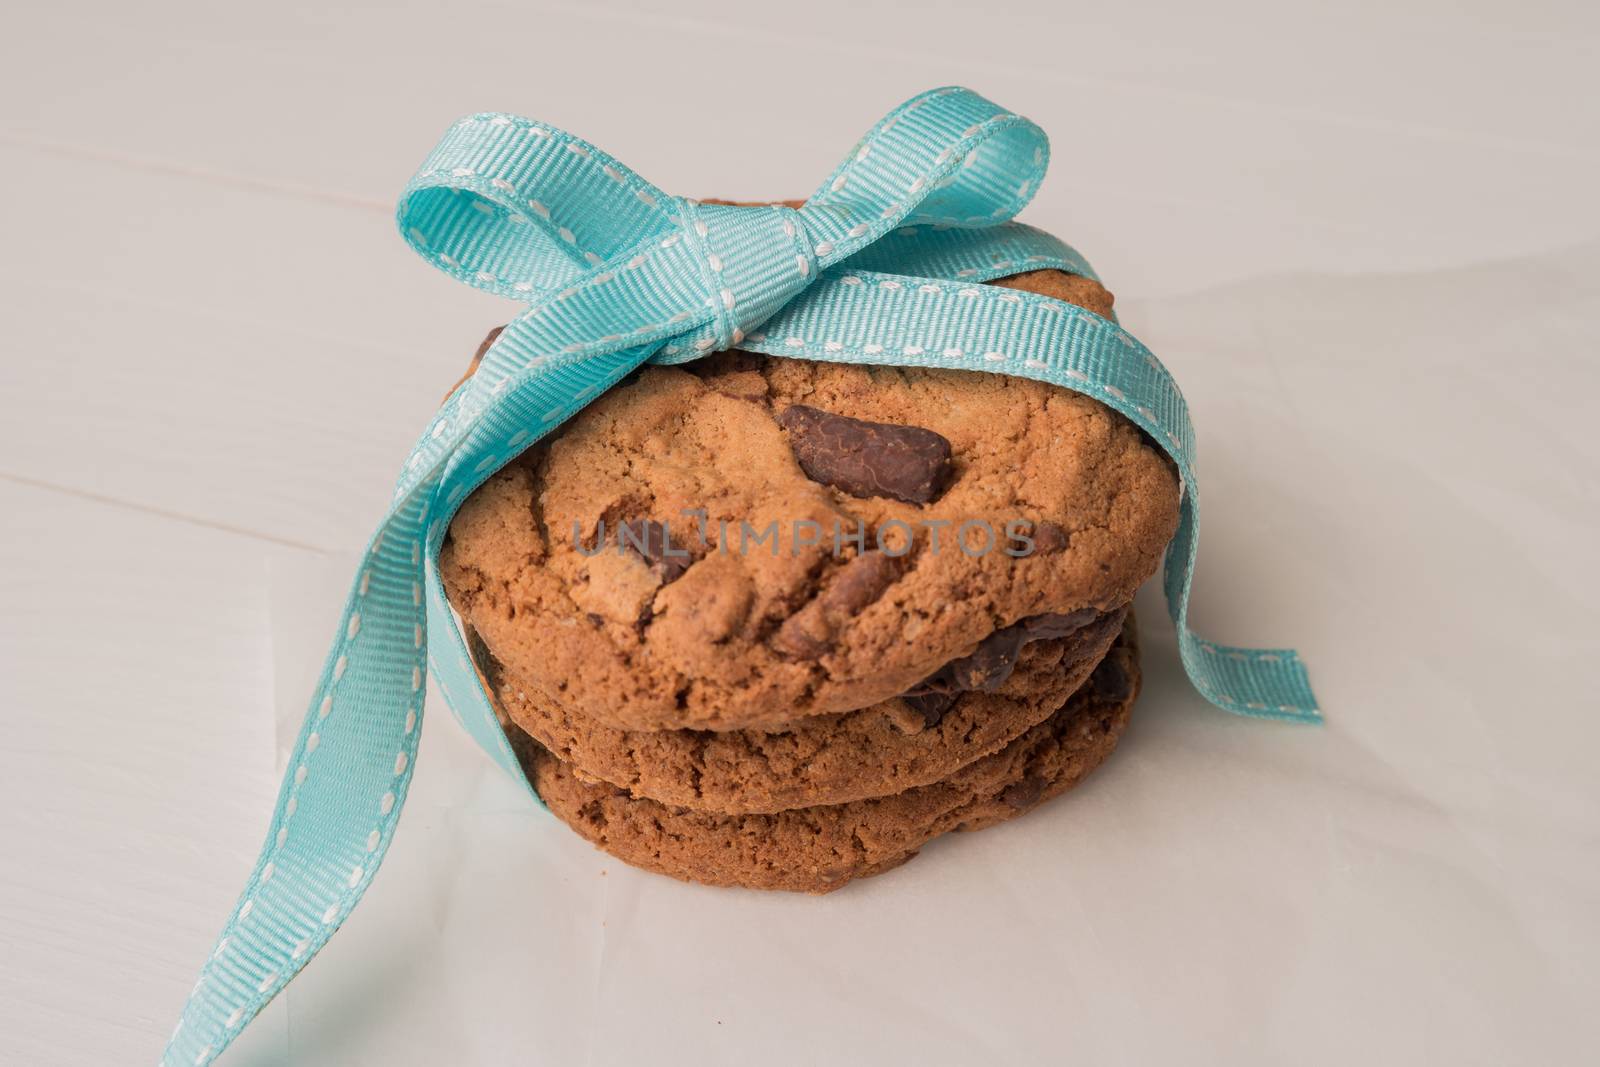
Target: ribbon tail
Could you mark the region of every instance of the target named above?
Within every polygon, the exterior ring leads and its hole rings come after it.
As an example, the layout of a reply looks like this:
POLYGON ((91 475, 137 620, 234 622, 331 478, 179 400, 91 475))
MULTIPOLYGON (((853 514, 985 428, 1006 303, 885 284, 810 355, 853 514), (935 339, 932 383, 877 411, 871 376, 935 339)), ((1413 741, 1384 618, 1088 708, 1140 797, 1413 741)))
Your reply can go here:
MULTIPOLYGON (((471 664, 439 586, 436 558, 455 508, 497 468, 567 419, 654 353, 657 343, 577 359, 527 361, 519 373, 486 374, 453 395, 421 438, 406 465, 395 506, 373 538, 349 592, 337 632, 291 756, 263 849, 184 1009, 162 1063, 184 1066, 210 1063, 327 941, 364 894, 389 846, 415 767, 429 666, 430 616, 453 640, 436 642, 433 651, 447 667, 442 680, 464 726, 505 769, 522 778, 499 721, 471 674, 471 664)), ((497 354, 494 367, 504 372, 506 357, 497 354)))
POLYGON ((1255 649, 1216 644, 1200 638, 1188 627, 1187 618, 1194 569, 1198 552, 1198 502, 1191 482, 1185 488, 1178 529, 1167 553, 1163 582, 1168 608, 1178 633, 1180 656, 1191 683, 1208 701, 1228 711, 1247 716, 1294 722, 1320 723, 1322 718, 1306 669, 1297 652, 1291 649, 1255 649))
MULTIPOLYGON (((1304 666, 1294 650, 1237 648, 1204 641, 1188 630, 1187 617, 1198 539, 1198 487, 1193 462, 1196 441, 1182 394, 1166 369, 1124 329, 1090 311, 1044 296, 967 283, 968 278, 924 280, 840 267, 766 323, 743 347, 770 355, 854 363, 1002 372, 1047 382, 1091 397, 1125 416, 1171 459, 1179 473, 1182 492, 1178 529, 1166 556, 1165 587, 1169 611, 1177 625, 1182 663, 1195 688, 1214 705, 1242 715, 1301 722, 1322 721, 1304 666)), ((1021 246, 1030 255, 1047 258, 1059 253, 1050 241, 1030 241, 1021 246)), ((930 261, 952 248, 938 237, 930 261)), ((994 275, 1010 269, 990 267, 994 275)))
POLYGON ((161 1062, 186 1067, 210 1062, 322 947, 361 898, 387 851, 412 777, 422 721, 426 673, 427 622, 423 606, 423 534, 429 500, 438 482, 436 474, 406 496, 375 534, 347 598, 339 628, 288 763, 262 851, 184 1009, 161 1062))

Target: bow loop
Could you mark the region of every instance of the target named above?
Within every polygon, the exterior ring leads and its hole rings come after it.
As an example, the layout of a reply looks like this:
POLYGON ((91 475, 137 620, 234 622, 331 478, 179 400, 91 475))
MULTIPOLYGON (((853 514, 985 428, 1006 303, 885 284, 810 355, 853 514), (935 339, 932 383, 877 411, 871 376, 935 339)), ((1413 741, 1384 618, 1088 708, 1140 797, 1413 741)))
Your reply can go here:
POLYGON ((678 361, 732 346, 818 280, 826 269, 865 250, 909 221, 966 229, 1003 226, 1031 198, 1047 163, 1047 141, 1037 126, 968 90, 948 87, 913 98, 877 123, 802 209, 702 204, 669 196, 599 149, 554 127, 504 114, 475 114, 453 125, 402 195, 398 221, 408 243, 429 262, 470 285, 530 303, 529 310, 504 332, 477 388, 491 388, 536 360, 565 356, 587 357, 655 343, 658 362, 678 361), (595 336, 596 315, 613 326, 595 336))
POLYGON ((400 200, 396 219, 407 242, 422 258, 467 284, 524 302, 569 287, 585 274, 645 238, 673 231, 676 201, 595 146, 556 128, 511 115, 488 113, 462 118, 450 128, 407 186, 400 200))
MULTIPOLYGON (((968 89, 943 88, 913 97, 874 125, 802 208, 709 204, 669 196, 597 147, 554 127, 497 112, 468 116, 452 126, 403 193, 397 217, 407 242, 430 263, 470 285, 527 302, 528 308, 505 328, 461 393, 437 415, 430 431, 443 450, 447 422, 476 420, 516 379, 540 366, 614 357, 621 364, 684 362, 737 344, 813 286, 821 294, 860 279, 826 276, 844 260, 916 262, 903 236, 919 229, 948 230, 951 249, 927 265, 949 266, 956 277, 992 277, 1027 252, 1039 263, 1076 267, 1071 249, 1044 246, 1031 230, 1018 240, 1011 217, 1031 199, 1047 164, 1048 142, 1040 128, 968 89), (883 255, 872 247, 880 242, 897 250, 883 255)), ((431 445, 400 480, 397 493, 409 492, 427 470, 431 445)))
POLYGON ((1048 138, 1038 126, 969 90, 953 87, 925 92, 895 109, 873 127, 806 203, 813 229, 824 244, 870 235, 873 240, 905 220, 963 227, 988 227, 1008 221, 1027 204, 1037 189, 1048 163, 1048 138))

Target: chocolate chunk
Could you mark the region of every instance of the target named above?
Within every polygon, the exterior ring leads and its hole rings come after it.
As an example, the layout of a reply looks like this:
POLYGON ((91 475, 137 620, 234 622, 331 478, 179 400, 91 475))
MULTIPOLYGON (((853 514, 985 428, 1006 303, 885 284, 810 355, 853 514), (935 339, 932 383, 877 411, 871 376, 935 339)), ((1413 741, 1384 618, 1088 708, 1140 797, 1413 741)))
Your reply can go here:
POLYGON ((975 689, 992 691, 1002 685, 1014 669, 1022 646, 1032 641, 1065 637, 1070 639, 1063 651, 1060 669, 1069 671, 1086 658, 1110 629, 1119 628, 1126 613, 1126 608, 1102 613, 1090 608, 1064 614, 1048 614, 1031 617, 988 637, 972 655, 950 663, 902 695, 901 699, 911 708, 924 716, 926 729, 936 726, 961 693, 975 689))
POLYGON ((899 574, 899 563, 884 552, 873 550, 854 557, 840 568, 824 592, 785 620, 776 633, 775 640, 780 651, 792 657, 803 659, 817 659, 831 647, 837 627, 876 600, 899 574))
POLYGON ((902 695, 901 700, 914 712, 922 716, 923 729, 931 729, 938 726, 945 714, 956 702, 958 695, 954 693, 932 692, 921 695, 902 695))
POLYGON ((896 559, 879 550, 872 550, 860 554, 843 565, 822 597, 825 607, 851 617, 860 612, 876 600, 898 576, 899 566, 896 559))
POLYGON ((791 448, 804 473, 814 481, 831 486, 857 497, 888 497, 915 504, 925 504, 940 496, 951 476, 951 443, 939 433, 920 427, 867 422, 796 404, 786 409, 776 420, 788 432, 791 448))
POLYGON ((1095 619, 1065 635, 1062 663, 1064 670, 1088 658, 1090 654, 1100 648, 1102 640, 1120 630, 1128 610, 1125 606, 1098 615, 1095 619))
POLYGON ((1000 688, 1013 672, 1022 647, 1032 641, 1065 637, 1084 631, 1114 615, 1120 620, 1120 613, 1104 613, 1087 608, 1064 614, 1050 613, 1033 616, 991 634, 981 642, 971 655, 952 661, 904 693, 902 698, 976 691, 991 692, 1000 688))
POLYGON ((831 645, 832 632, 818 604, 814 602, 785 620, 775 635, 775 641, 779 649, 790 656, 801 659, 816 659, 825 653, 831 645))
POLYGON ((993 633, 982 641, 973 653, 946 666, 958 691, 992 691, 1000 687, 1011 675, 1023 645, 1028 639, 1026 625, 1020 623, 993 633))
POLYGON ((1082 628, 1101 616, 1101 612, 1093 608, 1085 608, 1067 613, 1048 613, 1030 617, 1021 623, 1025 629, 1029 640, 1040 640, 1064 637, 1082 628))
POLYGON ((1090 683, 1096 696, 1108 702, 1119 704, 1127 700, 1131 693, 1132 685, 1131 679, 1123 663, 1121 655, 1114 651, 1104 658, 1091 675, 1090 683))
POLYGON ((617 539, 622 548, 633 552, 651 567, 666 585, 680 577, 693 561, 688 550, 671 540, 668 526, 653 520, 642 519, 620 523, 617 532, 617 539))
POLYGON ((933 693, 951 694, 977 690, 992 691, 1000 686, 1011 674, 1026 636, 1022 623, 995 632, 980 642, 976 650, 968 656, 951 661, 901 696, 921 696, 933 693))
POLYGON ((1068 548, 1070 537, 1066 530, 1057 524, 1050 522, 1040 522, 1035 524, 1031 536, 1034 543, 1033 554, 1052 554, 1068 548))
POLYGON ((1007 787, 1002 793, 1002 800, 1014 809, 1024 810, 1038 803, 1043 793, 1047 783, 1044 778, 1034 774, 1030 774, 1007 787))

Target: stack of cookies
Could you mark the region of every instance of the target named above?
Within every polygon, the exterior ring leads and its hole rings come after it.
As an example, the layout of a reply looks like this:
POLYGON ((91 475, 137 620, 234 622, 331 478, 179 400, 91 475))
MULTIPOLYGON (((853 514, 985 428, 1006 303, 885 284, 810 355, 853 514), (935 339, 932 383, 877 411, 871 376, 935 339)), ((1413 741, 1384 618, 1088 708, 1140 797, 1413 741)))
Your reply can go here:
MULTIPOLYGON (((1140 685, 1130 600, 1157 565, 1176 524, 1180 489, 1170 463, 1132 424, 1087 396, 1003 374, 831 364, 731 351, 679 367, 646 367, 491 478, 461 506, 441 555, 442 576, 484 681, 533 784, 550 809, 589 841, 629 863, 694 882, 819 892, 895 867, 946 830, 977 830, 1021 813, 1073 786, 1111 752, 1140 685)), ((1044 270, 996 282, 1109 313, 1111 294, 1087 279, 1044 270)))

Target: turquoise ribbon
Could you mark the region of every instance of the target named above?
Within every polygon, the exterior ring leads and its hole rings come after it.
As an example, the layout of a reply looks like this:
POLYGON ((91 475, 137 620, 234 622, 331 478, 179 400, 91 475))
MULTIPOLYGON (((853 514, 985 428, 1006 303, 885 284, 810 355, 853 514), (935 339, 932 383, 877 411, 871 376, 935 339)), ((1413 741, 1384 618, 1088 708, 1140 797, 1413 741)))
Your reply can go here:
POLYGON ((1046 137, 1034 124, 965 89, 948 88, 917 95, 874 126, 802 207, 728 207, 669 196, 587 142, 542 123, 502 114, 474 114, 451 127, 403 193, 399 227, 417 254, 465 283, 527 303, 432 420, 403 467, 391 509, 368 545, 288 767, 263 852, 191 995, 163 1062, 208 1064, 324 944, 360 899, 386 852, 412 776, 429 664, 460 723, 510 774, 527 783, 475 675, 460 631, 445 601, 436 563, 447 525, 462 500, 487 477, 643 363, 680 363, 726 347, 812 360, 981 370, 1033 378, 1092 396, 1140 426, 1174 461, 1183 483, 1180 524, 1165 561, 1164 584, 1185 670, 1200 694, 1229 712, 1296 721, 1320 720, 1304 668, 1293 650, 1222 647, 1196 637, 1185 621, 1199 526, 1193 433, 1183 396, 1158 359, 1113 320, 1050 298, 980 283, 1021 271, 1048 267, 1094 277, 1085 259, 1048 234, 1011 221, 1038 189, 1049 157, 1046 137))

